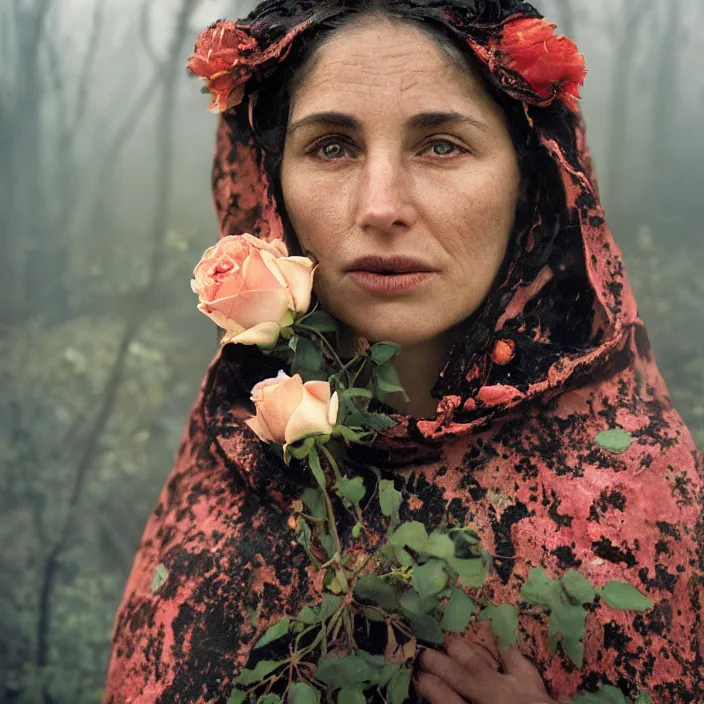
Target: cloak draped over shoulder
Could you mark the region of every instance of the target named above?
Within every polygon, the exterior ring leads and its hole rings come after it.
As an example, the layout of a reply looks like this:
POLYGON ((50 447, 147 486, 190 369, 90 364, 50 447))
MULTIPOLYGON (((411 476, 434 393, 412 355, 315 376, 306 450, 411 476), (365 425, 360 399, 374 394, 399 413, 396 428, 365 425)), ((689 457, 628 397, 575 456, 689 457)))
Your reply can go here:
MULTIPOLYGON (((569 95, 546 94, 500 59, 514 23, 541 17, 529 4, 515 0, 477 0, 449 10, 442 2, 427 3, 439 22, 469 45, 496 87, 517 104, 535 150, 554 176, 536 187, 534 203, 517 232, 505 276, 450 353, 434 391, 439 403, 434 418, 416 419, 395 414, 398 423, 372 448, 356 448, 355 461, 376 466, 403 492, 402 520, 420 520, 431 530, 445 520, 474 527, 497 562, 487 584, 494 599, 515 604, 531 567, 543 566, 553 578, 574 567, 595 584, 627 580, 650 598, 655 608, 643 614, 613 610, 604 605, 587 615, 584 669, 576 669, 560 653, 551 656, 546 626, 522 615, 520 648, 538 667, 552 696, 561 703, 608 682, 630 697, 649 689, 655 704, 704 702, 704 630, 701 623, 704 597, 703 459, 672 403, 654 359, 618 249, 604 220, 580 115, 569 95), (595 440, 601 432, 617 428, 631 434, 632 442, 623 453, 607 449, 595 440)), ((252 413, 248 395, 254 383, 276 374, 281 364, 256 349, 229 344, 221 349, 209 368, 185 431, 175 466, 148 521, 116 620, 105 698, 107 704, 224 704, 259 635, 273 622, 317 601, 316 573, 288 525, 292 502, 304 487, 243 423, 252 413)), ((222 235, 249 232, 266 239, 283 237, 284 227, 251 125, 250 94, 267 76, 253 70, 242 107, 223 113, 218 130, 213 186, 222 235)), ((279 62, 306 31, 315 1, 269 0, 249 17, 248 31, 279 62)))

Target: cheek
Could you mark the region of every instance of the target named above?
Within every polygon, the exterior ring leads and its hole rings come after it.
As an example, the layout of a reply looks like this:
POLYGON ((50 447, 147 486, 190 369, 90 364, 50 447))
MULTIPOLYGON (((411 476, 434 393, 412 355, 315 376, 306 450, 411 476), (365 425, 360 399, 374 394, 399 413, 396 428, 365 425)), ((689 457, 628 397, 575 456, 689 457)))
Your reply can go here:
POLYGON ((447 248, 460 253, 466 264, 471 263, 475 271, 480 267, 498 267, 502 260, 510 239, 515 217, 518 193, 518 174, 510 170, 494 174, 489 174, 482 178, 468 179, 463 189, 445 190, 444 209, 450 214, 445 222, 451 224, 449 229, 446 224, 441 228, 447 233, 447 248))

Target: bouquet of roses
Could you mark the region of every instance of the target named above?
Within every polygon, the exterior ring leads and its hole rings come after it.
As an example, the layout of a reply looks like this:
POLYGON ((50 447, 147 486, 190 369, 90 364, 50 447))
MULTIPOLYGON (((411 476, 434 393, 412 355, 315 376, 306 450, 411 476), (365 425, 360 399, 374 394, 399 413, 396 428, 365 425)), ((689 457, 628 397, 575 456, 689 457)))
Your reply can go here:
MULTIPOLYGON (((284 463, 299 462, 309 471, 310 485, 294 503, 289 525, 319 574, 320 600, 270 626, 253 648, 278 655, 275 659, 260 659, 254 668, 241 671, 228 704, 244 702, 309 704, 319 702, 322 695, 341 704, 362 703, 378 696, 390 704, 400 704, 408 698, 413 664, 423 648, 441 645, 447 632, 463 633, 473 621, 488 621, 501 650, 511 648, 518 638, 518 607, 489 601, 482 586, 492 570, 492 560, 472 527, 445 524, 428 533, 422 522, 401 522, 402 493, 372 467, 373 481, 355 472, 347 454, 352 444, 372 445, 380 433, 396 424, 390 416, 372 411, 373 399, 384 400, 388 394, 403 391, 392 361, 401 348, 393 342, 361 343, 356 355, 343 363, 336 351, 337 321, 321 309, 310 310, 315 264, 306 257, 290 257, 282 241, 264 242, 248 234, 226 237, 206 252, 194 272, 193 289, 200 299, 199 309, 225 330, 221 343, 254 344, 285 361, 291 372, 257 383, 250 394, 257 414, 246 423, 264 443, 280 445, 284 463), (372 505, 384 525, 366 526, 363 514, 372 505)), ((579 668, 583 663, 586 608, 598 608, 597 595, 611 607, 640 611, 650 608, 651 602, 628 583, 612 581, 598 589, 574 569, 554 580, 541 568, 533 568, 520 593, 521 602, 544 613, 553 652, 558 648, 579 668)), ((582 702, 626 702, 619 690, 606 686, 599 693, 580 696, 582 702)), ((645 692, 638 702, 650 701, 645 692)))

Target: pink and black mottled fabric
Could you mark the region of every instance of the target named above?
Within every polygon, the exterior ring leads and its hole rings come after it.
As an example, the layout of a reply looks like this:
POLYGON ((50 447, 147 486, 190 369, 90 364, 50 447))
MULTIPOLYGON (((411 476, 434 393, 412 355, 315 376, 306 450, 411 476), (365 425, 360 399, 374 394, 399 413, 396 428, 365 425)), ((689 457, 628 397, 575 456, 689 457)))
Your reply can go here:
MULTIPOLYGON (((603 604, 588 613, 584 669, 577 669, 560 653, 551 656, 545 620, 522 615, 520 648, 538 666, 553 698, 563 703, 606 682, 630 696, 649 689, 655 704, 704 702, 703 462, 660 376, 617 247, 605 223, 579 114, 566 102, 546 100, 503 66, 491 65, 507 27, 520 19, 540 17, 530 5, 512 0, 476 1, 450 11, 441 2, 429 3, 440 20, 468 42, 498 88, 518 104, 534 144, 533 156, 554 173, 533 195, 534 207, 519 217, 511 257, 494 291, 450 354, 435 389, 439 404, 435 418, 418 419, 396 415, 398 422, 373 449, 356 448, 351 458, 358 468, 377 466, 403 493, 402 519, 420 520, 431 530, 445 520, 474 527, 497 562, 487 590, 494 599, 516 604, 530 567, 543 566, 552 577, 574 567, 598 585, 613 579, 629 581, 653 600, 654 608, 644 614, 616 611, 603 604), (620 455, 594 442, 599 433, 617 427, 631 434, 634 442, 620 455)), ((117 616, 105 698, 107 704, 224 704, 259 635, 273 622, 319 600, 320 581, 286 521, 307 480, 266 449, 242 421, 250 415, 249 391, 257 381, 275 375, 280 363, 255 349, 226 345, 211 363, 188 423, 175 467, 150 517, 117 616)), ((265 238, 282 237, 285 228, 244 103, 219 121, 213 190, 222 234, 253 233, 265 238)), ((278 41, 308 17, 313 3, 272 0, 248 26, 261 43, 278 41)), ((379 522, 371 503, 363 511, 372 527, 379 522)))

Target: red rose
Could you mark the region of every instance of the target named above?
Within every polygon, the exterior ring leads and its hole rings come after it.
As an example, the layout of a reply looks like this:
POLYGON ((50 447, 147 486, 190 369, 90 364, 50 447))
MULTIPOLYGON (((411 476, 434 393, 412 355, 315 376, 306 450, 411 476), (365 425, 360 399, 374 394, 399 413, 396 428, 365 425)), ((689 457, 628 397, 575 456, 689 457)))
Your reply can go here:
POLYGON ((251 75, 252 58, 257 52, 258 47, 256 40, 243 31, 233 21, 220 21, 203 31, 197 39, 193 53, 187 62, 187 70, 204 79, 207 88, 214 98, 209 108, 212 112, 222 112, 239 104, 244 94, 244 85, 251 75))
POLYGON ((584 56, 580 54, 574 42, 568 38, 554 35, 555 25, 544 20, 535 18, 526 18, 507 23, 499 40, 494 40, 492 47, 500 52, 505 66, 521 75, 540 98, 547 101, 555 97, 562 100, 573 110, 577 109, 576 99, 579 98, 579 87, 583 84, 586 73, 584 56))

